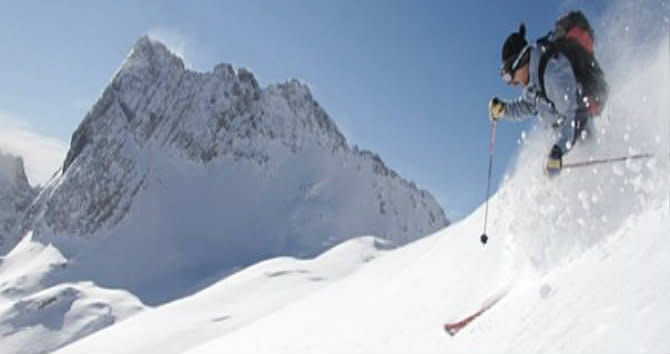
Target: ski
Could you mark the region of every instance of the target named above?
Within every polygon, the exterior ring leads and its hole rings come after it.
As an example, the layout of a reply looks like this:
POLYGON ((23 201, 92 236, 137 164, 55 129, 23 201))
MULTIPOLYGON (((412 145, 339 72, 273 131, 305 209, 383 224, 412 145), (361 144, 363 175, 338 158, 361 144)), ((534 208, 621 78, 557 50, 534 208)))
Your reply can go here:
POLYGON ((452 337, 462 329, 477 318, 496 304, 508 293, 505 291, 485 301, 481 308, 473 314, 459 321, 444 324, 444 328, 447 333, 452 337))

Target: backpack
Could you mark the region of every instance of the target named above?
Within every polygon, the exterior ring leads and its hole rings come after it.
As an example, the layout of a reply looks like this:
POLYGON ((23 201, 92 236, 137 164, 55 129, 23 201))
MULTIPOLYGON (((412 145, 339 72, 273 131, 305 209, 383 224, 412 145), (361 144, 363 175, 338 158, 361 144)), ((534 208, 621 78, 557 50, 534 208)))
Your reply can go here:
POLYGON ((569 61, 576 79, 582 87, 578 94, 581 99, 582 108, 586 110, 588 117, 599 116, 607 101, 609 88, 602 70, 594 54, 594 32, 583 13, 579 11, 573 11, 558 19, 552 32, 537 41, 538 46, 543 53, 540 58, 538 71, 540 90, 540 95, 545 98, 544 74, 548 60, 553 57, 557 57, 559 53, 565 55, 569 61))

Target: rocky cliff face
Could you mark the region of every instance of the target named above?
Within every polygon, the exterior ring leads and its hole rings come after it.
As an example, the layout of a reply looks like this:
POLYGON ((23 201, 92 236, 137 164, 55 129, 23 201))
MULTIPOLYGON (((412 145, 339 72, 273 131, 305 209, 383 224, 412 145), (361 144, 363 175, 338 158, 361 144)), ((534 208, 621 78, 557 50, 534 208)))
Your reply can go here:
MULTIPOLYGON (((297 80, 262 88, 250 72, 223 63, 206 73, 191 71, 161 43, 142 36, 73 136, 70 148, 60 173, 46 185, 28 211, 22 231, 34 231, 36 239, 62 240, 98 240, 84 247, 70 248, 71 254, 83 259, 88 257, 100 267, 107 254, 112 269, 116 251, 128 259, 146 259, 147 248, 166 259, 164 263, 127 262, 130 271, 140 271, 146 276, 130 285, 122 274, 86 274, 105 285, 129 288, 142 296, 147 279, 163 284, 172 282, 176 270, 186 270, 207 276, 214 269, 246 265, 267 257, 279 255, 310 256, 351 237, 371 234, 402 244, 426 235, 449 224, 443 212, 431 195, 398 176, 376 154, 350 147, 333 122, 312 96, 308 88, 297 80)), ((190 284, 180 283, 163 292, 171 293, 190 284)))
POLYGON ((29 184, 25 174, 23 162, 22 158, 4 154, 0 150, 0 250, 0 254, 4 254, 12 244, 16 243, 18 230, 22 217, 37 193, 29 184))

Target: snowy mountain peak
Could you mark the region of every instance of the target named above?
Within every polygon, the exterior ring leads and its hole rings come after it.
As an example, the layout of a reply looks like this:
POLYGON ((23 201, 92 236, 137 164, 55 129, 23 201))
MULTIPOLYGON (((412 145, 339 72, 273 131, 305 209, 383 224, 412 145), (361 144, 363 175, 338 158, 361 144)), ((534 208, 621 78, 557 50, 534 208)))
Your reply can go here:
POLYGON ((28 185, 28 181, 25 173, 23 159, 20 157, 5 154, 0 150, 0 185, 9 185, 13 186, 28 185))
MULTIPOLYGON (((307 86, 295 80, 262 89, 252 73, 242 67, 236 71, 231 64, 218 64, 212 72, 200 73, 184 69, 182 61, 161 43, 144 36, 137 43, 102 95, 73 135, 70 148, 62 167, 63 179, 72 183, 59 183, 58 190, 78 189, 85 185, 92 190, 105 190, 101 195, 88 195, 83 203, 96 212, 83 217, 91 219, 78 228, 65 225, 82 222, 67 221, 68 213, 58 213, 49 224, 54 231, 67 230, 72 234, 86 234, 99 230, 104 223, 111 221, 111 227, 123 218, 150 168, 150 162, 137 160, 142 155, 157 153, 177 156, 199 163, 206 163, 226 157, 241 158, 263 165, 268 159, 267 143, 276 142, 295 153, 302 149, 304 144, 313 141, 330 150, 346 150, 346 141, 333 122, 313 98, 307 86), (101 185, 100 181, 111 178, 104 171, 114 165, 122 177, 112 178, 114 183, 101 185), (105 174, 93 179, 87 171, 71 172, 71 166, 79 164, 96 174, 105 174), (122 193, 117 192, 122 184, 129 189, 122 193)), ((69 199, 71 193, 62 193, 62 199, 69 199)), ((38 210, 32 210, 31 216, 38 215, 38 210)))
POLYGON ((11 245, 17 238, 17 232, 18 224, 22 218, 24 212, 35 197, 36 191, 30 186, 24 170, 23 158, 5 154, 0 150, 0 254, 3 254, 7 247, 11 245))
POLYGON ((365 235, 374 235, 401 245, 436 231, 449 223, 434 198, 388 168, 375 153, 350 148, 334 122, 314 98, 306 84, 295 79, 261 88, 251 72, 242 68, 235 70, 231 64, 220 64, 205 73, 184 69, 183 62, 162 44, 143 36, 73 135, 61 173, 48 184, 33 203, 23 224, 23 232, 33 231, 36 239, 42 242, 81 242, 86 251, 74 248, 82 274, 104 286, 127 288, 149 303, 160 303, 188 294, 196 284, 202 285, 212 276, 274 256, 313 256, 349 238, 365 235), (118 274, 115 254, 123 254, 128 269, 118 274), (146 265, 146 253, 160 254, 159 260, 146 265), (155 282, 162 286, 146 287, 155 282), (128 273, 139 275, 129 279, 128 273), (89 269, 109 269, 94 272, 89 269))
POLYGON ((128 70, 132 68, 138 70, 144 70, 148 69, 159 70, 172 70, 170 69, 186 70, 182 58, 171 52, 164 44, 159 41, 153 40, 148 36, 144 35, 136 42, 122 66, 121 70, 128 70))

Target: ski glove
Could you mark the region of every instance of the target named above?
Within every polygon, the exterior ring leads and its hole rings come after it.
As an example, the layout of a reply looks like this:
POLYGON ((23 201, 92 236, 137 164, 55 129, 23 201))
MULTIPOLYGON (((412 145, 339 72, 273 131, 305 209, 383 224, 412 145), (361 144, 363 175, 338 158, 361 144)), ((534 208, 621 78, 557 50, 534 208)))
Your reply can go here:
POLYGON ((499 98, 495 97, 489 101, 489 117, 491 121, 495 121, 500 117, 505 114, 506 108, 505 103, 500 100, 499 98))
POLYGON ((545 172, 548 177, 554 177, 560 174, 562 166, 562 156, 563 154, 561 149, 556 145, 554 145, 547 159, 545 168, 545 172))

